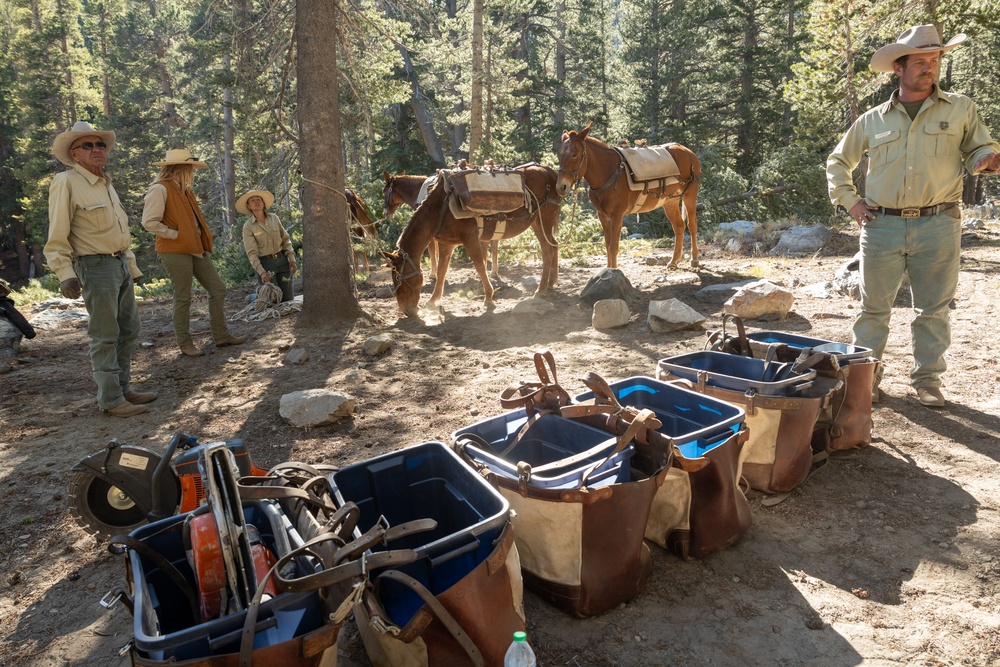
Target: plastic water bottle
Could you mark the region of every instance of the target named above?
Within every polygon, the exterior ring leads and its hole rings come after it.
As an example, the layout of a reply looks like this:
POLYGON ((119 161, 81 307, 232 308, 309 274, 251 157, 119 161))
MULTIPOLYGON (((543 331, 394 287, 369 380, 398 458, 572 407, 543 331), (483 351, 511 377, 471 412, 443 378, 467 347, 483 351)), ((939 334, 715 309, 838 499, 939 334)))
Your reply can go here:
POLYGON ((536 667, 536 659, 534 653, 526 639, 526 633, 522 631, 516 631, 513 635, 513 641, 506 652, 504 660, 504 667, 536 667))

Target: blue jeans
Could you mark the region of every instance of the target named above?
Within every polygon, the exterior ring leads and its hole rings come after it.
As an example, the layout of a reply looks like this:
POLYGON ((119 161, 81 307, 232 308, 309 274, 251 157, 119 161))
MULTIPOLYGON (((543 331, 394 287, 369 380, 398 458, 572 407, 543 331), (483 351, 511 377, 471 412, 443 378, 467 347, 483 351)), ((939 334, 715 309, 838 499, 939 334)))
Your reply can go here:
POLYGON ((180 346, 192 343, 189 322, 193 279, 196 278, 209 294, 209 318, 211 331, 214 339, 218 340, 230 335, 224 311, 226 287, 214 266, 209 253, 204 253, 202 257, 196 257, 190 254, 158 253, 158 257, 170 276, 173 290, 173 308, 172 319, 176 342, 180 346))
POLYGON ((82 294, 89 316, 88 333, 91 339, 89 350, 95 382, 97 386, 97 401, 100 408, 111 409, 124 401, 123 393, 129 389, 131 361, 140 331, 140 322, 132 279, 125 256, 92 255, 75 258, 74 267, 82 286, 82 294))
POLYGON ((941 387, 940 377, 946 369, 945 353, 951 342, 949 306, 957 290, 961 249, 961 208, 955 207, 932 216, 915 218, 881 215, 863 227, 861 233, 861 282, 862 310, 854 324, 854 344, 872 349, 875 356, 882 359, 887 341, 892 305, 905 273, 909 277, 913 307, 916 315, 911 327, 912 345, 914 361, 910 375, 912 387, 941 387))

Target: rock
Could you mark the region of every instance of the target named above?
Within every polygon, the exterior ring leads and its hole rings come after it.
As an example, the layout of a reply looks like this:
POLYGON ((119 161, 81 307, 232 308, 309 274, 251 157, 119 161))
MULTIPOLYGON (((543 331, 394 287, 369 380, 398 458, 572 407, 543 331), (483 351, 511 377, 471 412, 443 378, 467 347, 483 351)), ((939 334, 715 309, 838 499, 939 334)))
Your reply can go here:
POLYGON ((393 288, 390 284, 377 289, 375 294, 376 298, 383 299, 387 299, 392 298, 395 296, 393 288))
POLYGON ((672 299, 665 301, 650 301, 647 322, 652 332, 665 333, 686 329, 698 328, 707 319, 697 311, 677 299, 672 299))
POLYGON ((373 357, 377 356, 389 350, 392 345, 392 338, 387 334, 379 334, 369 337, 363 344, 362 348, 366 355, 373 357))
POLYGON ((800 290, 803 295, 815 298, 831 298, 837 291, 837 289, 831 281, 827 281, 827 282, 815 283, 805 286, 800 290))
POLYGON ((717 226, 719 230, 729 235, 737 235, 747 237, 753 236, 759 225, 755 222, 743 220, 738 220, 733 222, 721 223, 717 226))
POLYGON ((537 276, 527 276, 521 280, 521 284, 527 289, 531 290, 535 290, 539 285, 540 281, 537 276))
POLYGON ((300 365, 309 359, 308 351, 302 347, 295 347, 288 351, 284 359, 285 363, 296 365, 300 365))
POLYGON ((592 326, 596 329, 606 329, 620 327, 628 324, 630 317, 630 311, 628 305, 624 300, 618 299, 607 299, 598 301, 594 304, 592 318, 592 326))
POLYGON ((968 218, 962 222, 962 229, 983 229, 987 226, 983 220, 976 218, 968 218))
POLYGON ((83 303, 64 299, 60 301, 73 303, 75 307, 71 309, 53 308, 48 309, 41 312, 29 321, 36 330, 51 330, 79 323, 85 323, 89 322, 89 315, 86 310, 79 307, 83 303))
POLYGON ((727 300, 740 289, 749 284, 756 282, 756 279, 748 279, 740 282, 733 283, 709 285, 697 291, 694 296, 699 299, 712 301, 723 302, 727 300))
POLYGON ((552 304, 544 299, 532 297, 521 301, 516 304, 511 312, 520 315, 539 315, 548 313, 553 311, 557 308, 552 304))
POLYGON ((620 269, 605 268, 596 273, 588 282, 581 293, 581 300, 592 307, 597 301, 608 299, 620 299, 630 303, 638 298, 638 293, 620 269))
POLYGON ((794 226, 784 231, 781 235, 778 242, 770 252, 771 256, 801 256, 813 254, 822 248, 830 240, 832 233, 828 228, 822 225, 814 225, 810 226, 794 226))
POLYGON ((348 394, 328 389, 312 389, 293 392, 280 397, 279 414, 290 425, 301 428, 308 428, 337 422, 346 417, 350 417, 353 413, 356 405, 356 399, 348 394))
POLYGON ((649 266, 666 266, 670 264, 673 255, 661 254, 645 256, 644 263, 649 266))
POLYGON ((14 368, 8 363, 0 363, 0 375, 2 375, 11 372, 14 368))
POLYGON ((0 316, 0 359, 11 359, 15 357, 19 348, 23 335, 20 330, 15 326, 5 317, 0 316))
POLYGON ((745 320, 757 319, 763 316, 776 315, 776 319, 782 319, 787 316, 794 301, 794 294, 766 280, 762 280, 746 285, 724 304, 724 312, 734 314, 745 320))
POLYGON ((831 284, 833 288, 839 293, 850 297, 857 300, 861 299, 859 270, 860 264, 861 252, 859 251, 854 257, 838 269, 831 284))

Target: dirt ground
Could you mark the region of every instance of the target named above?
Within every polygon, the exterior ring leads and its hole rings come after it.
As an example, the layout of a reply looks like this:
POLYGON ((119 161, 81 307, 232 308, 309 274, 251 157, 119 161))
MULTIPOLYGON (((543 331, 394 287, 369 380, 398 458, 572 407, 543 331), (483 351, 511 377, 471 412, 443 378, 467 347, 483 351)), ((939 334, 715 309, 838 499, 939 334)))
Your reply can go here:
MULTIPOLYGON (((533 379, 532 352, 545 347, 555 353, 561 384, 572 393, 585 390, 579 378, 591 370, 612 381, 635 375, 653 375, 658 359, 703 348, 704 331, 652 334, 645 320, 648 300, 678 297, 707 316, 706 329, 719 328, 722 304, 693 297, 701 286, 763 276, 791 287, 798 295, 789 318, 776 322, 750 322, 749 329, 774 329, 847 342, 858 304, 845 296, 823 299, 802 296, 797 286, 828 280, 857 249, 857 234, 847 229, 815 258, 793 259, 735 257, 708 243, 697 274, 645 265, 648 250, 626 252, 619 265, 643 297, 626 328, 596 332, 578 294, 605 259, 562 263, 553 314, 523 317, 510 310, 531 292, 522 282, 541 273, 537 263, 502 266, 506 282, 492 314, 470 292, 479 284, 469 266, 451 270, 441 315, 425 321, 398 320, 394 300, 375 297, 390 279, 383 268, 358 285, 363 306, 374 321, 320 334, 298 329, 295 316, 233 327, 251 339, 240 347, 214 349, 206 332, 196 339, 208 354, 196 359, 179 356, 170 331, 169 299, 141 304, 143 332, 134 367, 138 388, 160 392, 147 414, 125 420, 103 415, 94 405, 84 326, 70 326, 24 341, 13 371, 0 376, 0 503, 0 664, 26 666, 126 665, 117 652, 131 637, 131 616, 121 604, 106 612, 97 602, 108 589, 124 584, 124 563, 75 523, 66 505, 70 466, 111 439, 161 450, 178 430, 206 440, 243 437, 257 463, 265 467, 288 459, 343 465, 430 440, 445 440, 453 430, 502 412, 497 395, 512 382, 533 379), (303 431, 287 425, 277 413, 281 394, 319 386, 347 391, 359 399, 354 419, 303 431), (362 342, 379 332, 393 339, 391 351, 373 360, 362 352, 362 342), (310 358, 300 366, 283 363, 289 347, 305 347, 310 358)), ((1000 372, 1000 316, 995 305, 1000 285, 1000 222, 966 238, 946 385, 949 407, 935 411, 919 406, 907 382, 910 360, 907 297, 899 298, 886 357, 885 400, 875 409, 873 445, 841 456, 779 504, 765 507, 762 492, 749 492, 754 524, 737 545, 702 560, 682 561, 653 544, 654 571, 647 588, 630 602, 596 618, 578 621, 526 592, 527 633, 541 665, 818 665, 1000 665, 1000 372)), ((369 664, 352 620, 340 634, 340 665, 369 664)), ((250 287, 230 290, 228 312, 239 310, 250 287)), ((195 311, 208 318, 203 294, 195 311)))

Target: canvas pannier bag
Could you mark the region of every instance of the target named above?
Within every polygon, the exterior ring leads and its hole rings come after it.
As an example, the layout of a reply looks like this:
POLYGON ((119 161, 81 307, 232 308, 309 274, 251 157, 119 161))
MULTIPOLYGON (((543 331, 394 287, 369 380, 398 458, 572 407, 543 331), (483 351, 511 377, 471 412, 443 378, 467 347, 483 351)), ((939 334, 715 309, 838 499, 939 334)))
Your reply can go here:
MULTIPOLYGON (((749 504, 740 486, 740 456, 749 435, 748 429, 741 423, 738 427, 729 426, 708 437, 683 443, 683 449, 697 456, 686 455, 673 439, 655 429, 643 428, 636 434, 637 452, 632 463, 650 474, 666 466, 666 478, 655 494, 644 536, 683 559, 701 558, 732 545, 748 530, 752 522, 749 504)), ((563 407, 560 412, 567 417, 581 419, 612 432, 622 432, 637 414, 636 408, 621 404, 613 387, 597 374, 590 373, 583 379, 595 398, 563 407)))
POLYGON ((492 554, 440 595, 435 596, 416 579, 398 570, 373 573, 369 584, 354 609, 355 618, 369 658, 375 667, 445 667, 501 665, 513 632, 524 629, 521 571, 512 528, 509 523, 501 533, 492 554), (416 593, 424 603, 402 627, 393 623, 383 601, 393 587, 406 587, 416 593))
POLYGON ((871 350, 852 345, 780 332, 764 331, 747 334, 740 318, 728 314, 723 316, 723 329, 709 333, 709 343, 713 348, 740 355, 763 358, 770 352, 775 360, 781 362, 793 362, 806 351, 824 356, 813 367, 818 376, 842 381, 842 386, 834 392, 829 403, 818 417, 812 443, 815 454, 864 446, 871 443, 873 428, 871 395, 880 364, 879 360, 871 356, 871 350), (735 334, 726 334, 727 320, 732 320, 736 330, 735 334))
MULTIPOLYGON (((517 463, 517 477, 496 474, 465 452, 466 446, 480 443, 459 431, 453 437, 453 445, 461 457, 494 484, 508 501, 514 513, 513 523, 525 586, 568 613, 581 618, 602 613, 633 597, 643 590, 652 569, 651 554, 643 538, 653 498, 668 473, 666 467, 651 475, 635 469, 630 471, 628 482, 587 485, 590 474, 601 470, 630 444, 650 413, 645 410, 616 440, 606 456, 591 465, 580 477, 583 483, 569 488, 544 487, 531 483, 532 475, 543 476, 543 468, 564 470, 577 464, 572 457, 533 469, 524 462, 517 463)), ((501 405, 507 409, 522 408, 530 414, 550 413, 541 406, 547 403, 567 403, 569 395, 556 384, 545 380, 541 384, 533 383, 506 390, 501 397, 501 405)), ((536 368, 544 374, 544 355, 535 354, 536 368)), ((532 438, 531 428, 521 431, 518 437, 532 438)))
POLYGON ((494 214, 509 213, 528 206, 521 172, 515 169, 486 167, 482 168, 460 169, 440 172, 444 175, 448 194, 449 207, 455 218, 468 218, 489 216, 494 214))
MULTIPOLYGON (((768 493, 786 493, 792 491, 806 480, 813 465, 812 434, 821 410, 829 404, 832 394, 840 385, 840 381, 817 377, 811 371, 808 380, 797 380, 795 365, 786 367, 792 372, 780 382, 757 381, 766 375, 775 376, 773 362, 709 351, 663 359, 658 362, 657 378, 666 381, 682 381, 695 391, 742 407, 745 411, 749 437, 740 457, 740 473, 752 488, 768 493), (720 372, 718 367, 729 364, 734 368, 720 372), (746 370, 750 370, 756 377, 750 378, 746 370), (780 387, 768 389, 772 384, 780 387), (706 370, 704 365, 715 370, 706 370)), ((799 368, 806 371, 811 360, 806 360, 799 368)))

